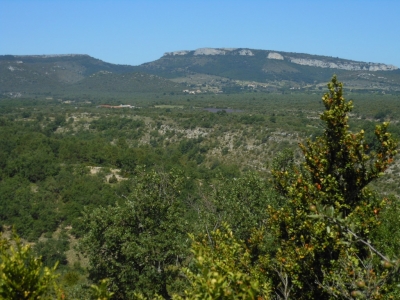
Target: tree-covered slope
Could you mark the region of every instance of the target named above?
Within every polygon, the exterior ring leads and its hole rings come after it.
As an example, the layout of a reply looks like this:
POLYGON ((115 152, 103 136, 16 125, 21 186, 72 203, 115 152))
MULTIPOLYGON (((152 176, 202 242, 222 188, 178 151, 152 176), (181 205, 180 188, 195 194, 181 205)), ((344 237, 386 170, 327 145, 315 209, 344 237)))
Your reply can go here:
POLYGON ((178 84, 157 76, 145 74, 138 74, 135 67, 131 66, 110 64, 86 55, 65 55, 43 56, 16 56, 9 55, 5 56, 0 56, 0 94, 10 97, 17 97, 35 94, 38 95, 54 94, 59 95, 74 95, 106 93, 120 93, 153 92, 162 90, 164 92, 171 92, 183 89, 178 84))
POLYGON ((285 91, 290 89, 317 90, 323 87, 332 75, 336 74, 345 80, 349 89, 376 91, 395 93, 400 91, 400 71, 397 67, 380 63, 361 62, 332 57, 267 50, 212 48, 203 48, 193 51, 181 51, 165 53, 160 59, 137 66, 111 64, 86 55, 28 55, 20 56, 8 55, 0 56, 0 95, 13 98, 36 95, 63 96, 91 95, 96 97, 101 93, 130 94, 148 92, 175 93, 190 89, 196 91, 217 93, 222 92, 234 93, 249 89, 261 91, 285 91), (143 73, 140 77, 134 74, 138 72, 143 73), (157 75, 150 77, 143 74, 157 75))
POLYGON ((325 83, 334 73, 364 88, 379 83, 381 88, 399 89, 400 70, 394 66, 377 63, 360 62, 338 58, 306 54, 247 49, 224 49, 204 48, 193 51, 181 51, 165 53, 163 57, 155 61, 139 65, 140 70, 169 78, 188 77, 194 74, 201 74, 218 76, 234 80, 249 81, 254 81, 262 83, 287 81, 304 85, 325 83))

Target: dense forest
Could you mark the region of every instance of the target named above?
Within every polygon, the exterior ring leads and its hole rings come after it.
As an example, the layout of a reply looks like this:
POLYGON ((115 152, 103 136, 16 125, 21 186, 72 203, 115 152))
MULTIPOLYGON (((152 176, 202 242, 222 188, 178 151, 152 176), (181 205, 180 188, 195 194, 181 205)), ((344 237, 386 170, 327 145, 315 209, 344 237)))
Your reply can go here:
POLYGON ((238 94, 176 95, 171 93, 138 94, 133 97, 103 98, 70 96, 59 99, 0 99, 0 218, 2 229, 0 244, 0 298, 9 299, 17 291, 22 291, 18 299, 149 299, 394 299, 400 298, 399 282, 400 216, 398 177, 400 166, 396 159, 397 140, 400 135, 400 105, 396 95, 343 93, 343 86, 334 76, 323 98, 315 93, 268 93, 246 92, 238 94), (103 105, 119 106, 122 102, 130 107, 112 108, 103 105), (30 278, 26 285, 20 278, 30 278))

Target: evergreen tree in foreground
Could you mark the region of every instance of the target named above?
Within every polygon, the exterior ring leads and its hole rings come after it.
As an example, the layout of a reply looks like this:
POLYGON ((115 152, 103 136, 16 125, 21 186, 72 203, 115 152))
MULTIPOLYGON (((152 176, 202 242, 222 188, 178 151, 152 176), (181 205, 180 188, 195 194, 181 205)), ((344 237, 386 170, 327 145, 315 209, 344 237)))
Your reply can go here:
POLYGON ((364 131, 353 133, 349 131, 348 114, 353 107, 352 101, 345 101, 343 96, 342 83, 334 76, 328 85, 329 91, 322 99, 326 109, 321 115, 321 119, 325 124, 324 134, 313 142, 309 141, 304 145, 300 145, 305 161, 301 168, 293 167, 291 171, 283 168, 273 170, 276 188, 287 200, 287 204, 282 209, 268 208, 269 214, 268 228, 275 234, 278 247, 272 267, 272 274, 276 274, 274 284, 280 296, 284 299, 291 297, 298 299, 328 299, 332 298, 347 299, 359 298, 378 299, 384 291, 391 276, 398 267, 392 258, 387 257, 372 245, 369 239, 371 231, 376 229, 381 224, 380 211, 386 206, 387 198, 380 199, 366 186, 372 181, 382 175, 392 161, 396 151, 397 144, 387 131, 388 123, 376 126, 375 135, 379 142, 379 148, 374 152, 370 152, 364 138, 364 131))

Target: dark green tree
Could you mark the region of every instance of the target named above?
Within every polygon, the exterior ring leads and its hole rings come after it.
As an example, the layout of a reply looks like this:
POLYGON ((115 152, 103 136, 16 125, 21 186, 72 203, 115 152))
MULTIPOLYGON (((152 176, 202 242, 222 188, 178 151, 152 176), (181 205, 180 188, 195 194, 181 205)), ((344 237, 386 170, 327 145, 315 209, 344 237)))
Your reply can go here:
POLYGON ((35 245, 34 249, 36 253, 42 260, 45 266, 52 266, 57 263, 61 265, 67 265, 67 258, 65 252, 69 247, 69 242, 65 237, 61 237, 57 239, 51 238, 46 241, 40 241, 35 245))
POLYGON ((181 174, 150 171, 149 173, 140 172, 133 182, 133 192, 126 197, 122 195, 124 202, 112 207, 100 207, 91 212, 87 212, 83 221, 87 233, 81 241, 81 249, 89 258, 89 268, 90 278, 96 282, 101 279, 108 278, 108 284, 116 299, 124 299, 133 297, 134 293, 141 293, 150 298, 157 294, 167 298, 169 294, 169 289, 175 284, 180 264, 186 258, 188 246, 187 233, 189 229, 184 217, 185 213, 183 203, 180 199, 180 195, 184 182, 184 178, 181 174))
POLYGON ((343 96, 342 84, 334 76, 328 86, 329 92, 322 98, 325 108, 320 118, 325 124, 324 134, 313 142, 309 141, 304 145, 300 144, 305 160, 302 168, 294 167, 290 170, 280 168, 273 171, 277 190, 287 199, 287 204, 281 209, 268 208, 270 218, 268 227, 276 237, 279 244, 272 273, 277 272, 275 286, 291 290, 295 299, 318 299, 364 297, 371 299, 379 298, 385 289, 385 284, 390 278, 393 262, 374 247, 370 241, 370 233, 378 227, 381 221, 379 213, 386 204, 387 199, 378 197, 368 188, 368 184, 382 175, 392 161, 396 151, 397 144, 387 131, 388 122, 376 127, 375 134, 379 142, 379 146, 376 152, 369 152, 367 144, 364 139, 364 130, 354 134, 349 130, 348 115, 353 106, 351 101, 347 103, 343 96), (289 278, 284 282, 281 278, 289 278))
POLYGON ((227 222, 232 230, 236 238, 246 241, 250 238, 253 229, 262 227, 268 216, 266 209, 267 205, 278 206, 276 194, 271 187, 269 182, 256 173, 248 172, 237 178, 231 179, 221 179, 218 185, 212 191, 210 197, 205 198, 200 206, 206 216, 203 218, 209 220, 206 222, 198 222, 203 225, 202 231, 205 229, 203 224, 208 222, 208 229, 213 228, 217 225, 223 222, 227 222))

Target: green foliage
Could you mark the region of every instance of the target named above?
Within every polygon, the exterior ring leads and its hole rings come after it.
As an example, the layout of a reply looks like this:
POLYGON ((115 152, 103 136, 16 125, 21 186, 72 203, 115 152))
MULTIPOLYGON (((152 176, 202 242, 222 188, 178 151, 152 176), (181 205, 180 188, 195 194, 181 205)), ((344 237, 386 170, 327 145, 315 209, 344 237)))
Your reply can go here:
POLYGON ((119 182, 118 181, 117 177, 116 177, 114 173, 108 180, 109 183, 112 184, 119 182))
MULTIPOLYGON (((292 232, 303 228, 307 239, 308 226, 301 227, 306 218, 310 219, 312 228, 320 231, 320 235, 311 234, 322 243, 325 235, 340 232, 338 239, 355 247, 356 251, 340 252, 342 245, 330 251, 329 242, 337 239, 329 237, 326 252, 338 261, 317 273, 320 279, 331 277, 318 285, 323 289, 342 286, 342 297, 346 287, 348 296, 355 290, 367 295, 373 292, 375 283, 380 282, 387 295, 398 299, 397 277, 392 276, 397 267, 393 260, 399 256, 398 202, 389 197, 383 201, 375 194, 354 183, 343 185, 355 173, 348 170, 338 177, 336 186, 331 183, 326 186, 315 180, 305 165, 296 166, 300 151, 290 153, 297 143, 309 137, 315 143, 324 128, 318 118, 317 95, 290 90, 290 82, 281 87, 284 94, 254 92, 253 88, 241 89, 239 94, 217 94, 179 95, 179 85, 174 95, 170 91, 124 96, 109 90, 95 97, 98 85, 107 80, 106 89, 141 81, 144 89, 151 86, 150 76, 97 74, 86 88, 88 93, 81 97, 55 95, 56 91, 45 95, 55 100, 44 100, 40 92, 29 99, 0 99, 0 223, 14 226, 20 235, 35 243, 36 254, 41 256, 45 265, 51 266, 58 260, 62 267, 59 271, 68 296, 74 299, 90 299, 90 283, 86 277, 84 259, 79 269, 66 265, 66 248, 71 259, 74 246, 69 248, 67 243, 87 233, 89 228, 81 219, 85 206, 87 213, 119 202, 121 219, 126 217, 122 212, 128 198, 132 203, 138 177, 162 169, 167 173, 178 168, 183 183, 176 198, 180 204, 179 221, 195 235, 219 227, 222 221, 228 223, 237 242, 245 244, 250 252, 252 264, 257 262, 259 256, 269 255, 272 261, 267 267, 274 289, 282 298, 289 291, 298 295, 299 289, 293 286, 293 275, 297 274, 307 282, 308 265, 317 266, 312 260, 326 262, 321 249, 309 252, 305 265, 290 274, 274 257, 294 258, 294 250, 281 254, 280 234, 288 221, 291 237, 300 237, 292 232), (298 179, 314 184, 309 193, 312 204, 284 206, 287 218, 278 231, 270 229, 278 216, 271 213, 279 210, 290 198, 284 190, 279 197, 270 190, 268 167, 274 158, 273 169, 290 174, 285 185, 294 187, 293 192, 302 192, 298 179), (334 197, 342 191, 343 187, 364 193, 361 210, 334 197), (363 240, 381 252, 394 267, 386 270, 380 263, 379 254, 368 255, 369 246, 359 247, 363 240), (95 107, 105 103, 116 105, 123 103, 135 105, 135 109, 109 109, 95 107), (68 228, 71 239, 49 238, 57 228, 68 228), (107 184, 107 178, 114 173, 124 178, 112 184, 107 184), (342 274, 345 265, 357 275, 342 274), (359 290, 357 283, 360 279, 368 288, 359 290), (366 270, 374 268, 374 280, 366 270), (339 205, 330 205, 330 198, 338 201, 339 205), (215 113, 203 110, 213 106, 215 113), (44 234, 49 240, 37 239, 44 234), (349 230, 358 236, 351 238, 349 230), (146 164, 146 169, 136 168, 146 164), (269 204, 273 210, 265 209, 269 204), (360 259, 354 259, 355 252, 360 259)), ((394 136, 400 136, 398 96, 352 92, 351 96, 358 105, 348 123, 356 137, 354 145, 343 139, 350 147, 349 152, 359 155, 353 148, 359 144, 358 133, 364 128, 363 152, 371 158, 363 163, 348 162, 361 169, 373 170, 363 180, 375 172, 374 159, 384 144, 375 133, 375 116, 391 122, 390 130, 394 136)), ((147 245, 154 245, 150 238, 146 242, 142 236, 138 258, 142 258, 140 287, 126 297, 155 297, 156 290, 150 295, 140 292, 152 284, 153 277, 145 275, 147 245)), ((394 165, 383 179, 370 181, 378 191, 400 195, 400 189, 397 184, 400 167, 394 165)), ((167 284, 167 292, 183 291, 185 287, 177 275, 177 265, 185 265, 189 260, 186 254, 174 261, 167 284)), ((115 220, 114 232, 128 232, 132 220, 124 227, 115 220)), ((232 81, 223 83, 221 78, 214 77, 215 81, 233 90, 239 86, 232 81)), ((182 253, 188 253, 188 244, 183 233, 182 253)), ((106 212, 114 213, 115 206, 109 211, 104 208, 104 220, 112 219, 106 212)), ((104 242, 110 238, 99 235, 99 241, 104 242)), ((111 264, 117 275, 120 266, 111 264)), ((110 239, 110 244, 118 243, 121 239, 110 239)), ((314 157, 321 151, 317 150, 309 154, 314 157)), ((346 168, 342 166, 334 172, 339 173, 346 168)), ((302 249, 303 243, 297 242, 298 249, 302 249)), ((301 266, 300 252, 296 261, 301 266)), ((77 82, 70 87, 78 90, 77 82)), ((153 236, 154 230, 149 230, 148 236, 153 236)), ((120 244, 128 245, 128 239, 120 244)), ((310 275, 311 283, 316 278, 310 275)), ((115 252, 109 251, 110 258, 115 252)))
POLYGON ((55 153, 58 147, 58 143, 54 140, 46 138, 43 134, 30 132, 29 133, 25 132, 20 132, 15 136, 12 137, 7 148, 9 155, 5 169, 6 174, 12 177, 18 175, 22 176, 33 182, 41 181, 48 176, 52 176, 58 174, 59 168, 55 163, 55 153))
POLYGON ((386 116, 388 115, 389 111, 386 110, 382 111, 382 110, 378 112, 374 115, 374 118, 380 120, 378 121, 383 122, 386 116))
POLYGON ((55 294, 59 294, 57 298, 61 297, 61 294, 55 283, 56 278, 55 271, 57 263, 51 268, 43 266, 41 259, 34 256, 30 245, 23 245, 20 239, 15 234, 11 240, 9 240, 0 235, 0 299, 55 299, 55 294))
MULTIPOLYGON (((266 267, 269 262, 267 257, 260 258, 256 264, 252 264, 250 251, 246 247, 244 243, 235 238, 229 226, 225 223, 220 228, 196 240, 192 235, 192 250, 194 257, 192 266, 183 270, 190 283, 190 287, 185 292, 185 299, 270 299, 271 286, 266 275, 266 267)), ((184 299, 179 296, 175 296, 174 299, 184 299)))
POLYGON ((380 217, 379 219, 380 225, 372 232, 373 236, 373 240, 377 247, 380 249, 390 257, 400 257, 400 247, 397 245, 400 245, 400 231, 397 224, 400 224, 400 203, 396 198, 392 196, 387 199, 387 204, 382 210, 378 212, 380 217))
POLYGON ((353 107, 351 102, 346 102, 342 94, 342 85, 334 76, 328 85, 329 91, 322 99, 326 109, 320 117, 326 123, 324 134, 313 142, 308 141, 306 145, 300 145, 305 157, 304 172, 295 166, 291 171, 280 169, 273 171, 277 190, 287 198, 287 205, 279 210, 269 207, 270 219, 269 226, 280 243, 274 260, 281 278, 276 278, 276 285, 284 275, 290 278, 290 284, 297 299, 319 299, 332 297, 349 297, 359 279, 366 283, 369 288, 359 292, 369 299, 378 297, 385 289, 386 283, 393 273, 381 267, 378 260, 383 260, 385 264, 392 264, 389 258, 383 255, 369 243, 370 232, 380 225, 379 211, 386 205, 386 199, 379 199, 366 187, 371 181, 378 178, 387 168, 393 159, 397 145, 387 131, 388 122, 376 127, 375 133, 380 145, 376 153, 368 153, 368 146, 364 140, 364 130, 357 133, 349 133, 348 119, 347 115, 353 107), (372 269, 374 276, 369 273, 372 269))
POLYGON ((240 118, 240 122, 244 123, 242 124, 248 124, 246 125, 253 124, 259 122, 263 122, 265 121, 263 116, 257 115, 245 115, 240 118))
POLYGON ((91 285, 92 293, 92 298, 90 299, 97 300, 106 300, 111 299, 114 294, 114 293, 109 291, 107 287, 108 285, 108 281, 107 279, 103 279, 102 281, 101 279, 98 285, 91 285))
POLYGON ((121 137, 125 136, 131 139, 135 139, 140 138, 143 134, 143 128, 145 125, 142 120, 135 120, 133 119, 116 116, 105 119, 101 118, 91 122, 90 128, 103 133, 103 135, 108 136, 113 136, 118 135, 121 139, 121 137))
POLYGON ((236 237, 242 240, 246 241, 250 238, 253 229, 262 227, 268 216, 266 209, 268 205, 275 207, 279 206, 276 195, 266 180, 262 178, 257 173, 247 172, 240 177, 232 179, 221 179, 218 185, 212 191, 209 198, 205 199, 201 205, 208 221, 210 227, 221 222, 227 222, 236 237))
POLYGON ((65 237, 61 237, 57 239, 51 238, 45 241, 40 241, 35 245, 34 249, 37 255, 37 256, 41 257, 43 262, 45 266, 52 266, 57 263, 61 265, 67 265, 67 260, 65 252, 69 247, 69 241, 65 237))
MULTIPOLYGON (((377 249, 386 254, 387 257, 392 258, 400 258, 400 230, 398 225, 400 224, 400 202, 393 196, 387 199, 387 204, 379 213, 380 218, 379 219, 381 223, 372 233, 371 239, 377 249)), ((391 278, 388 288, 389 291, 386 299, 396 299, 400 297, 400 288, 398 284, 400 281, 399 272, 397 272, 394 278, 391 278)))
POLYGON ((294 165, 294 153, 292 150, 288 149, 284 149, 282 152, 278 153, 278 154, 274 159, 272 165, 272 169, 276 171, 285 172, 290 171, 293 169, 294 165))
POLYGON ((81 277, 79 273, 73 270, 66 272, 62 277, 62 282, 67 286, 71 286, 75 285, 79 282, 80 278, 81 277))
POLYGON ((135 292, 142 293, 149 298, 157 293, 164 297, 168 297, 168 289, 173 287, 177 278, 178 267, 185 258, 187 246, 185 240, 188 229, 188 224, 184 219, 184 208, 180 196, 184 181, 182 175, 173 173, 153 172, 141 173, 133 181, 133 190, 124 203, 111 207, 101 207, 86 213, 84 220, 86 234, 81 241, 81 248, 90 260, 89 272, 91 278, 95 281, 105 278, 109 279, 108 287, 115 293, 114 298, 119 299, 133 296, 135 292))

